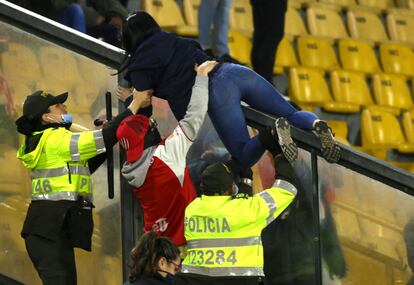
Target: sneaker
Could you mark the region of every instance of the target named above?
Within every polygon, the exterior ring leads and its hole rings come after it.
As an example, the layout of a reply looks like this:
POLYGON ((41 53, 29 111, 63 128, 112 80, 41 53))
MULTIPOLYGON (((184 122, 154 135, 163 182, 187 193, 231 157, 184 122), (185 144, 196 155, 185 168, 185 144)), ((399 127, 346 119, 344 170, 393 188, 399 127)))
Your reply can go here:
POLYGON ((294 141, 292 139, 290 129, 290 125, 286 118, 278 118, 275 122, 275 126, 274 130, 276 131, 276 135, 274 132, 273 135, 276 136, 277 134, 278 141, 281 148, 283 154, 287 160, 291 163, 297 159, 298 155, 298 148, 294 141))
POLYGON ((331 163, 335 163, 339 161, 341 154, 341 150, 335 139, 331 129, 325 121, 319 121, 315 124, 314 129, 314 133, 320 138, 321 144, 321 149, 322 155, 327 161, 331 163))
POLYGON ((219 61, 222 62, 227 62, 237 64, 241 64, 238 60, 232 57, 228 54, 225 54, 220 57, 219 56, 219 61))

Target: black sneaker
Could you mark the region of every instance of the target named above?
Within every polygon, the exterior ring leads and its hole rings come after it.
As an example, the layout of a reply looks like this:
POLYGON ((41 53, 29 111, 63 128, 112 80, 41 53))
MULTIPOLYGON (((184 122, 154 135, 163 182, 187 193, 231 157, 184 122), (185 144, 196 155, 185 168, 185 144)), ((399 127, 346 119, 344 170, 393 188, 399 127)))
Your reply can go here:
POLYGON ((241 64, 238 60, 232 57, 228 54, 225 54, 220 57, 217 59, 221 62, 227 62, 237 64, 241 64))
POLYGON ((290 129, 290 125, 286 118, 278 118, 275 122, 275 126, 274 131, 275 129, 276 133, 277 134, 273 133, 273 137, 277 135, 278 141, 284 156, 287 160, 291 163, 297 159, 298 155, 298 150, 297 146, 293 140, 292 139, 290 129))
POLYGON ((315 124, 314 129, 314 133, 320 138, 321 144, 321 149, 322 155, 327 161, 331 163, 335 163, 339 161, 341 154, 341 149, 337 143, 335 139, 331 129, 328 125, 326 121, 319 121, 315 124))

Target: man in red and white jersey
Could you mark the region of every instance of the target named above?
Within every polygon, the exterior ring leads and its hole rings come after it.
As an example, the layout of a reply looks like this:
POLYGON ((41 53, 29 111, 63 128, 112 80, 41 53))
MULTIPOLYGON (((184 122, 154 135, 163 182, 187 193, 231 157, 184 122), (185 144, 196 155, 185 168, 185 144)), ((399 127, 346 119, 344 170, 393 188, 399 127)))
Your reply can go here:
POLYGON ((117 137, 120 144, 126 151, 128 161, 123 165, 122 173, 132 187, 135 196, 140 202, 144 212, 144 232, 155 231, 161 236, 167 236, 178 246, 185 244, 184 231, 184 212, 187 205, 196 198, 196 193, 186 165, 186 155, 204 120, 208 106, 208 74, 216 64, 213 60, 196 67, 197 75, 192 91, 191 99, 186 114, 170 136, 162 141, 154 122, 142 115, 136 115, 124 120, 120 125, 117 131, 117 137))

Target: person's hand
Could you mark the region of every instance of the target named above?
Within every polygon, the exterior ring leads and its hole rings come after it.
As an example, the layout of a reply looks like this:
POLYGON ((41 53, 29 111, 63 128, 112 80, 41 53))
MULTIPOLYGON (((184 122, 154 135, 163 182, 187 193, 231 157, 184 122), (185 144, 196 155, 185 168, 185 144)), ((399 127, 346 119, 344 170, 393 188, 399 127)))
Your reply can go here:
POLYGON ((122 26, 123 22, 123 18, 122 18, 119 16, 115 16, 111 18, 109 22, 109 24, 117 26, 122 26))
POLYGON ((202 75, 207 76, 218 63, 219 62, 213 61, 205 61, 205 62, 198 66, 196 63, 195 67, 195 71, 197 72, 197 75, 202 75))
POLYGON ((117 87, 116 93, 117 97, 120 101, 125 102, 128 97, 132 95, 133 89, 134 88, 126 88, 119 86, 117 87))
POLYGON ((133 97, 133 101, 131 103, 128 108, 135 114, 138 110, 138 109, 147 107, 151 105, 151 99, 154 91, 151 89, 146 90, 142 91, 138 91, 134 89, 132 93, 133 97))

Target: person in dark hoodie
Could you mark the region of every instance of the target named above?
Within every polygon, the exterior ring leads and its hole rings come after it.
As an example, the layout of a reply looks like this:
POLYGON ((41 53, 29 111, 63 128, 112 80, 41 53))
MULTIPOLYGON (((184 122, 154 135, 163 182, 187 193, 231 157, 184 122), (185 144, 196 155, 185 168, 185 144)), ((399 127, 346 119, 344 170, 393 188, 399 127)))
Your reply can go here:
POLYGON ((213 61, 207 61, 197 68, 197 75, 188 109, 185 115, 169 137, 162 141, 156 126, 147 116, 139 115, 129 117, 122 121, 117 131, 117 137, 121 145, 126 151, 127 161, 122 168, 122 174, 133 188, 132 190, 144 210, 144 232, 155 231, 158 235, 168 237, 178 246, 185 245, 184 230, 184 210, 189 203, 197 197, 186 163, 186 155, 204 120, 207 111, 208 99, 208 74, 217 63, 213 61))
MULTIPOLYGON (((328 162, 337 162, 340 157, 340 148, 336 143, 332 133, 326 122, 319 120, 317 116, 310 112, 298 111, 284 99, 280 93, 268 82, 252 70, 240 65, 229 63, 221 63, 209 75, 209 100, 208 113, 215 128, 224 145, 236 161, 245 167, 252 166, 261 157, 265 150, 259 135, 250 139, 240 102, 243 101, 258 110, 280 117, 286 117, 290 123, 299 128, 313 131, 321 140, 322 154, 328 162)), ((191 90, 195 80, 194 64, 200 64, 209 59, 197 42, 162 31, 156 21, 147 12, 139 11, 129 16, 123 24, 121 39, 122 45, 126 52, 124 61, 118 72, 126 71, 125 79, 130 82, 135 89, 140 91, 153 90, 154 96, 167 100, 171 109, 178 121, 183 118, 190 102, 191 90)), ((285 155, 290 162, 297 158, 297 149, 290 136, 288 125, 278 125, 279 142, 285 155)))
POLYGON ((32 181, 32 189, 31 202, 26 217, 21 234, 25 241, 26 248, 31 260, 44 284, 77 284, 76 269, 74 253, 74 246, 91 252, 91 239, 93 230, 92 209, 92 192, 91 174, 104 162, 106 149, 112 148, 116 142, 116 130, 121 121, 149 104, 150 97, 142 94, 135 97, 127 109, 109 122, 101 130, 72 133, 69 129, 72 124, 72 116, 68 114, 65 104, 69 93, 54 96, 40 90, 27 97, 23 106, 23 115, 16 122, 18 131, 26 137, 17 153, 17 157, 31 173, 32 181))

